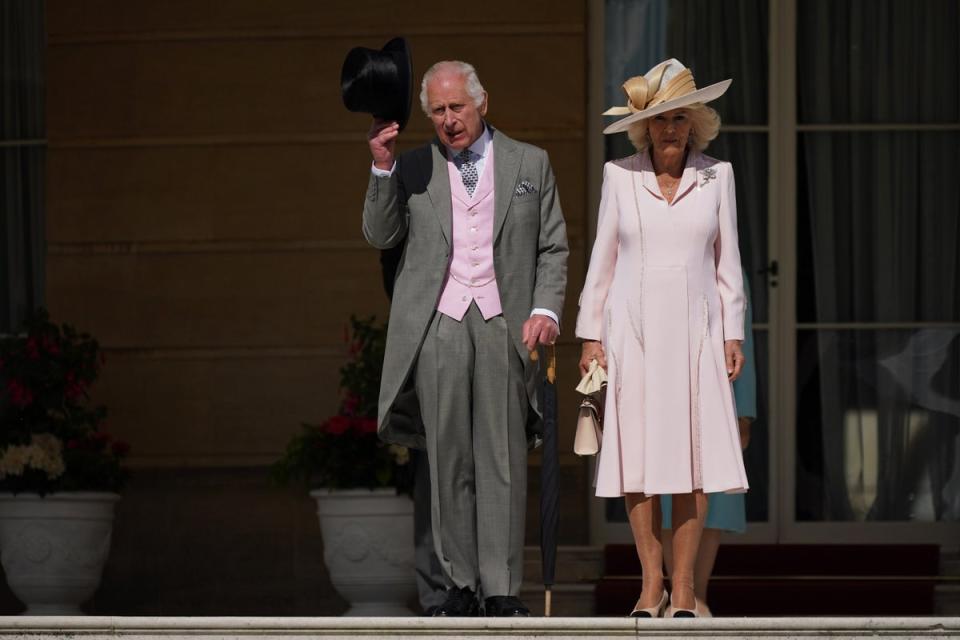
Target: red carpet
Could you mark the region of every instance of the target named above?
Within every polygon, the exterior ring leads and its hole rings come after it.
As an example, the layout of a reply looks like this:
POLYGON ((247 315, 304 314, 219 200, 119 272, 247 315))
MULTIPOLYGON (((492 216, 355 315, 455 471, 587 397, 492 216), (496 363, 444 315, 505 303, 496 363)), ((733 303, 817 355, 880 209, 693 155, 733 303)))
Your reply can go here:
MULTIPOLYGON (((930 615, 934 614, 934 589, 939 569, 939 548, 935 545, 731 545, 721 547, 708 593, 708 599, 715 616, 800 616, 823 615, 868 616, 901 616, 930 615)), ((626 615, 632 608, 641 590, 641 569, 634 548, 628 545, 608 545, 604 553, 605 572, 596 589, 596 611, 598 615, 626 615)))

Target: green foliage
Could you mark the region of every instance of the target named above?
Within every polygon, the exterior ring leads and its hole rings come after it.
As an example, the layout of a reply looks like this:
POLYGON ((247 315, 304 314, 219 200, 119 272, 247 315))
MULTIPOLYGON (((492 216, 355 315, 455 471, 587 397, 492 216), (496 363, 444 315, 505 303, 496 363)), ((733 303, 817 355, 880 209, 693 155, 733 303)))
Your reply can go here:
POLYGON ((384 444, 377 436, 377 405, 386 338, 386 326, 377 324, 374 317, 361 319, 351 316, 349 329, 345 329, 344 339, 349 360, 340 370, 341 405, 338 413, 319 424, 303 424, 300 432, 291 439, 283 455, 272 467, 272 476, 282 485, 297 479, 311 486, 340 489, 396 487, 398 491, 409 492, 412 485, 412 471, 409 464, 409 453, 405 447, 384 444))
POLYGON ((27 320, 24 333, 0 338, 0 477, 0 491, 47 493, 72 490, 119 491, 126 480, 120 463, 130 449, 127 444, 113 439, 101 430, 107 412, 104 406, 91 406, 89 390, 98 377, 102 361, 98 341, 68 325, 52 324, 46 310, 38 309, 27 320))

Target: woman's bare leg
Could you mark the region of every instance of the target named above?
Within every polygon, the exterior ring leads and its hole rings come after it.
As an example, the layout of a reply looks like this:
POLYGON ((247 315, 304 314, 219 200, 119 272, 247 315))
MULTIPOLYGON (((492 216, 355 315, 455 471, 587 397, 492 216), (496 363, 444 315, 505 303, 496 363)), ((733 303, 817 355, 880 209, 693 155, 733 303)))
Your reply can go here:
POLYGON ((707 591, 709 580, 711 576, 720 544, 721 530, 709 528, 705 528, 702 534, 698 551, 695 570, 695 593, 699 602, 707 605, 707 591))
POLYGON ((664 562, 666 570, 666 575, 670 578, 673 574, 673 532, 672 528, 663 528, 661 536, 664 562))
POLYGON ((671 603, 674 608, 694 610, 696 606, 695 581, 695 571, 699 546, 703 531, 707 508, 707 496, 699 490, 689 494, 677 494, 673 496, 672 524, 673 528, 673 565, 671 603))
POLYGON ((642 592, 636 606, 640 608, 657 607, 663 594, 663 550, 661 540, 661 528, 662 518, 659 497, 633 493, 625 495, 626 507, 637 551, 642 567, 642 592))

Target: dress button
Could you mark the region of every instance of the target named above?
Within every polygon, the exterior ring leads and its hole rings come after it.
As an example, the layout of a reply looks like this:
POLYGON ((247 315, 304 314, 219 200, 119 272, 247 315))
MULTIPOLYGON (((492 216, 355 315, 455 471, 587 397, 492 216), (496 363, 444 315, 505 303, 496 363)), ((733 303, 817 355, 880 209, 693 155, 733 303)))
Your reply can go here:
POLYGON ((467 297, 465 296, 463 296, 462 299, 462 301, 467 301, 467 297))
POLYGON ((477 227, 471 227, 471 232, 475 232, 477 231, 477 227))

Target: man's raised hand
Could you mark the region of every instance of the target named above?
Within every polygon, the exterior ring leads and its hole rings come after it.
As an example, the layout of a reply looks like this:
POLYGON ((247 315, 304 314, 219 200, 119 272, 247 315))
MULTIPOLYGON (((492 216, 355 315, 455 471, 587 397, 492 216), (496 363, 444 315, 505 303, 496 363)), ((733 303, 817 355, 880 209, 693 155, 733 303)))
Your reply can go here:
POLYGON ((374 162, 376 168, 386 171, 392 170, 395 157, 395 145, 399 132, 399 124, 395 122, 389 122, 375 119, 372 124, 368 133, 368 142, 374 162))

